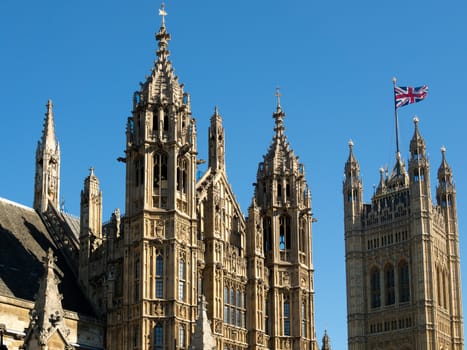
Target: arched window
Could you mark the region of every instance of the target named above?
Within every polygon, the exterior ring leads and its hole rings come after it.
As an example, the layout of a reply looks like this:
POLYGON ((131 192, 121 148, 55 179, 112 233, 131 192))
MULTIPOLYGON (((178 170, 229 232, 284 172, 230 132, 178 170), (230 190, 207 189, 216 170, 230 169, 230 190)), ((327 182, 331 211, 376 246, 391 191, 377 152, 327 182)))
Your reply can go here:
POLYGON ((163 121, 164 123, 163 128, 164 132, 168 132, 169 128, 169 112, 168 108, 164 108, 164 114, 163 121))
POLYGON ((279 181, 277 184, 277 199, 280 200, 281 200, 282 196, 282 185, 279 181))
POLYGON ((224 287, 224 323, 229 323, 229 289, 230 288, 224 287))
POLYGON ((187 180, 187 160, 184 158, 179 158, 178 162, 177 171, 177 190, 183 193, 187 193, 187 185, 188 187, 187 180))
POLYGON ((447 308, 447 299, 448 287, 446 281, 447 283, 446 273, 444 272, 442 273, 443 281, 443 306, 446 310, 447 308))
POLYGON ((381 295, 380 276, 380 272, 378 268, 374 267, 371 271, 370 275, 371 297, 371 307, 373 308, 380 307, 381 305, 381 295))
POLYGON ((164 339, 163 336, 163 327, 161 324, 157 324, 154 329, 154 335, 153 346, 155 350, 162 350, 163 348, 164 339))
POLYGON ((266 333, 268 333, 270 332, 269 325, 269 303, 267 298, 266 298, 264 307, 265 309, 265 326, 264 328, 266 333))
POLYGON ((300 217, 299 222, 299 244, 300 242, 299 250, 302 252, 307 252, 307 241, 306 230, 305 230, 307 222, 305 218, 306 217, 300 217))
POLYGON ((180 349, 185 349, 186 339, 186 334, 185 327, 182 325, 180 325, 179 328, 179 344, 178 344, 180 349))
POLYGON ((154 155, 153 177, 154 207, 165 207, 167 203, 167 189, 168 185, 167 180, 167 155, 162 153, 158 153, 154 155))
POLYGON ((386 305, 391 305, 395 303, 395 282, 394 271, 394 267, 392 264, 388 264, 385 268, 385 277, 386 299, 386 305))
POLYGON ((285 298, 283 304, 283 329, 284 333, 282 333, 286 336, 290 336, 290 304, 288 298, 285 298))
POLYGON ((233 288, 231 288, 230 291, 230 301, 229 299, 230 307, 230 324, 235 325, 236 314, 235 309, 235 292, 233 288))
POLYGON ((399 264, 398 273, 399 271, 399 302, 408 302, 410 297, 410 285, 409 266, 407 262, 402 260, 399 264))
POLYGON ((144 182, 144 157, 138 157, 134 160, 135 180, 135 185, 136 187, 143 184, 144 182))
POLYGON ((140 334, 139 326, 137 325, 133 325, 133 332, 132 330, 133 338, 133 347, 136 348, 139 344, 140 334))
POLYGON ((263 216, 263 246, 264 254, 266 255, 272 247, 271 248, 271 244, 272 234, 271 236, 272 230, 271 223, 271 219, 269 216, 265 216, 264 218, 263 216))
POLYGON ((186 265, 184 260, 180 258, 179 263, 179 285, 178 292, 179 300, 181 301, 185 301, 185 296, 186 276, 186 265))
POLYGON ((286 215, 282 215, 279 219, 279 234, 280 232, 279 242, 280 250, 284 250, 292 248, 291 247, 291 232, 290 221, 290 217, 286 215))
POLYGON ((153 114, 153 130, 156 131, 160 129, 160 115, 162 112, 162 110, 155 110, 153 114))
POLYGON ((304 301, 302 301, 301 308, 301 329, 302 327, 301 336, 303 337, 307 337, 307 313, 306 302, 304 301))
POLYGON ((137 257, 135 257, 134 266, 134 276, 135 280, 134 287, 134 301, 137 302, 139 301, 140 297, 140 259, 137 255, 137 257))
POLYGON ((162 298, 163 296, 163 257, 159 254, 156 259, 156 277, 155 275, 156 281, 156 298, 162 298))

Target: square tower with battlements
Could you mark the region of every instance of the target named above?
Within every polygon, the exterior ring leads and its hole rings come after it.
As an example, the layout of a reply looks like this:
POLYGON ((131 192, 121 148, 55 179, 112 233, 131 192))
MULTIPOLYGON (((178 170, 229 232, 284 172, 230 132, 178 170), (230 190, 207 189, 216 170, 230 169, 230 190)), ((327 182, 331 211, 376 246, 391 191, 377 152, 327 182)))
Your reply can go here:
POLYGON ((349 156, 345 165, 345 179, 343 184, 347 288, 348 342, 350 350, 383 349, 463 349, 463 325, 461 299, 459 240, 457 221, 456 192, 451 169, 446 160, 444 147, 442 150, 442 162, 438 169, 435 201, 433 201, 430 178, 430 164, 426 151, 426 144, 419 131, 418 119, 414 117, 415 131, 410 143, 410 157, 407 168, 398 152, 391 175, 380 169, 380 181, 369 203, 363 202, 363 186, 358 162, 353 151, 353 142, 349 143, 349 156))

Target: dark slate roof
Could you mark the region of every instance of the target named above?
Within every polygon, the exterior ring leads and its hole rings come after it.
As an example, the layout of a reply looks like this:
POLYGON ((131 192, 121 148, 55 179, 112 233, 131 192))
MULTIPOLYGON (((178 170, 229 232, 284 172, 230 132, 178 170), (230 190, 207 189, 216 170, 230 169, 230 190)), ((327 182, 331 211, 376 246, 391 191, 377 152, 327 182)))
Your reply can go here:
POLYGON ((68 266, 62 254, 54 243, 39 215, 34 209, 0 198, 0 295, 19 298, 34 301, 34 297, 38 290, 39 280, 44 274, 43 259, 46 255, 46 251, 51 247, 57 259, 56 265, 64 273, 58 288, 63 296, 63 308, 93 317, 94 313, 89 303, 80 289, 74 275, 68 266))
POLYGON ((80 228, 80 218, 64 212, 62 212, 62 216, 65 221, 68 225, 76 239, 79 240, 80 228))

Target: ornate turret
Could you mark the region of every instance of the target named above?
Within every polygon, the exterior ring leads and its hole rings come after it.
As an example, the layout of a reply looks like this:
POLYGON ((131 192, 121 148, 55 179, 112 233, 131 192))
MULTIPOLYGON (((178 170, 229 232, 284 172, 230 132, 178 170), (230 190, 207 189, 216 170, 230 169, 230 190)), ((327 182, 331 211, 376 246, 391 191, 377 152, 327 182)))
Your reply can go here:
MULTIPOLYGON (((291 348, 305 347, 316 350, 317 346, 314 322, 314 316, 312 244, 312 231, 311 194, 305 178, 305 169, 291 148, 285 134, 284 120, 286 116, 280 104, 280 94, 277 90, 277 106, 272 116, 275 121, 274 134, 271 145, 258 168, 254 199, 250 212, 253 216, 249 224, 250 237, 249 252, 255 262, 250 261, 255 270, 250 278, 258 278, 256 269, 264 263, 270 277, 262 276, 263 280, 268 280, 269 286, 264 316, 266 320, 248 326, 258 330, 257 335, 262 340, 261 331, 265 329, 266 334, 270 339, 270 348, 282 348, 286 342, 291 348), (261 234, 258 230, 262 230, 263 254, 258 254, 259 238, 261 234), (255 213, 260 213, 260 220, 255 213)), ((264 288, 258 280, 256 290, 264 288)))
POLYGON ((121 328, 130 335, 123 348, 137 347, 143 349, 163 348, 169 350, 188 347, 189 333, 195 318, 198 299, 197 290, 193 282, 198 274, 198 260, 202 260, 197 238, 196 195, 195 191, 197 156, 195 119, 191 115, 190 99, 174 72, 168 48, 170 37, 166 27, 165 17, 167 13, 164 7, 159 11, 163 22, 155 36, 158 42, 157 56, 150 74, 134 94, 132 116, 128 119, 126 155, 120 159, 126 163, 126 194, 125 213, 121 238, 124 246, 128 248, 121 262, 123 274, 122 280, 130 286, 119 291, 117 287, 115 293, 121 293, 121 302, 113 308, 116 313, 125 313, 129 310, 156 310, 165 309, 160 312, 140 312, 131 319, 115 319, 109 330, 108 339, 117 339, 121 334, 121 328), (154 288, 148 288, 148 282, 155 279, 154 288), (149 324, 154 324, 156 329, 150 330, 149 324))
POLYGON ((74 349, 70 342, 69 338, 70 330, 65 326, 64 313, 61 302, 62 296, 58 290, 59 279, 55 274, 64 275, 55 265, 56 260, 51 249, 49 249, 47 255, 44 259, 45 274, 40 283, 39 289, 33 310, 30 313, 30 323, 27 329, 24 344, 25 349, 32 350, 37 350, 48 349, 48 343, 61 344, 61 349, 74 349))
POLYGON ((414 124, 414 133, 410 143, 410 157, 408 171, 410 179, 411 193, 411 198, 413 205, 412 209, 420 207, 421 210, 428 210, 432 206, 431 197, 430 169, 430 165, 426 151, 426 145, 424 140, 420 133, 419 126, 419 120, 416 116, 413 118, 414 124))
POLYGON ((363 187, 360 175, 360 169, 359 164, 354 154, 353 150, 354 144, 352 140, 348 141, 349 151, 349 155, 344 168, 345 175, 343 186, 344 195, 345 201, 344 199, 345 217, 347 221, 349 219, 353 222, 357 221, 359 216, 360 216, 363 204, 363 187))
POLYGON ((438 184, 436 192, 436 196, 438 205, 444 208, 451 207, 455 205, 455 196, 456 192, 455 187, 453 180, 453 176, 451 168, 447 162, 446 157, 446 148, 442 146, 441 150, 442 156, 442 160, 440 166, 438 170, 438 184))
POLYGON ((82 285, 89 295, 89 260, 91 255, 102 243, 102 193, 99 186, 99 181, 94 172, 94 168, 90 167, 90 175, 85 178, 83 190, 81 192, 80 215, 80 235, 79 239, 80 243, 79 260, 79 277, 82 285))
POLYGON ((129 119, 127 129, 127 147, 125 160, 127 165, 127 177, 130 181, 127 188, 127 214, 130 205, 139 210, 143 209, 156 208, 171 210, 177 208, 181 209, 187 213, 195 213, 194 202, 194 189, 191 183, 195 181, 196 153, 196 134, 195 119, 191 116, 190 98, 175 74, 169 56, 168 44, 170 40, 170 35, 167 31, 165 23, 166 12, 163 6, 159 13, 163 16, 162 24, 156 36, 158 42, 157 59, 151 73, 141 85, 141 89, 134 93, 133 108, 133 116, 129 119), (178 198, 184 202, 177 205, 178 198))
POLYGON ((331 350, 330 339, 328 335, 328 334, 326 329, 323 337, 322 340, 322 345, 321 350, 331 350))
POLYGON ((396 152, 396 161, 390 176, 387 181, 388 190, 397 190, 401 188, 405 187, 409 184, 409 180, 406 169, 405 170, 405 165, 401 157, 400 152, 396 152))
POLYGON ((209 166, 213 172, 220 170, 225 171, 225 153, 224 129, 222 125, 222 118, 216 105, 213 116, 211 118, 209 130, 209 166))
POLYGON ((50 202, 58 211, 59 207, 60 172, 60 148, 55 135, 53 108, 52 102, 50 99, 47 104, 47 111, 45 115, 43 134, 41 139, 38 143, 36 151, 36 167, 34 191, 34 209, 41 213, 46 211, 49 203, 50 202))

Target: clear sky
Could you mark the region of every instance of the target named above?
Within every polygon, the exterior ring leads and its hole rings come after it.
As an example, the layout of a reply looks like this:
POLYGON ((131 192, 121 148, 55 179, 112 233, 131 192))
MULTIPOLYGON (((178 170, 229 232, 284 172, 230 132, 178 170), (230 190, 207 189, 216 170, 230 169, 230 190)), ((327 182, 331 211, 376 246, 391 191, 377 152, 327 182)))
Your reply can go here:
MULTIPOLYGON (((169 47, 176 73, 191 96, 193 115, 197 118, 200 158, 207 158, 207 126, 215 105, 219 106, 226 130, 226 151, 227 173, 242 210, 246 213, 252 197, 257 167, 272 140, 274 122, 271 117, 276 105, 275 88, 281 86, 281 104, 287 115, 284 126, 292 147, 306 167, 306 174, 313 196, 313 212, 319 221, 313 225, 317 335, 320 341, 326 327, 334 349, 346 349, 347 341, 342 183, 344 164, 348 155, 348 140, 353 138, 355 153, 360 163, 367 202, 379 177, 378 168, 394 165, 395 143, 392 77, 397 76, 399 85, 430 85, 427 100, 400 109, 400 144, 404 160, 408 158, 408 144, 413 132, 413 115, 418 114, 430 157, 433 189, 441 156, 439 147, 446 146, 448 160, 453 169, 457 186, 463 281, 467 281, 466 232, 467 218, 467 165, 464 152, 467 148, 467 103, 465 83, 467 79, 467 4, 466 0, 429 1, 279 1, 275 0, 199 1, 168 0, 166 24, 172 38, 169 47)), ((2 162, 0 174, 0 196, 32 206, 35 147, 41 135, 46 102, 50 97, 55 105, 56 132, 61 146, 61 192, 68 212, 79 216, 79 195, 90 166, 94 166, 104 194, 104 220, 108 220, 115 207, 124 208, 124 165, 115 161, 124 151, 126 118, 131 114, 132 96, 152 67, 156 48, 154 34, 161 24, 157 12, 161 2, 146 0, 98 0, 61 1, 1 0, 0 5, 0 102, 1 125, 0 150, 2 162)), ((467 287, 464 283, 463 294, 466 301, 467 287)))

